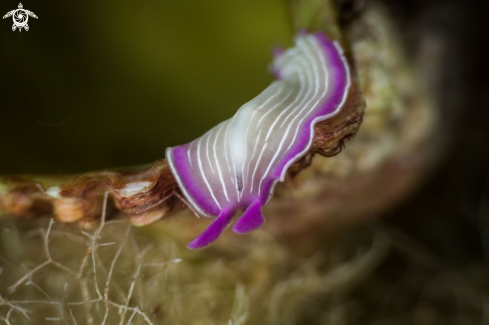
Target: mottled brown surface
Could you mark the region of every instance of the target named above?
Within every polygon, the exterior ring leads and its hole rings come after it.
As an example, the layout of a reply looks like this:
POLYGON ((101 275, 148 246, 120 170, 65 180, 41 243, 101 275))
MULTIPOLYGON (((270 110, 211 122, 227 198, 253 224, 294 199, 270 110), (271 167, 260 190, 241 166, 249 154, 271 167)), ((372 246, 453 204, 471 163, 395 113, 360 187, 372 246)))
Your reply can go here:
MULTIPOLYGON (((294 175, 310 165, 315 154, 319 154, 326 157, 331 157, 339 154, 345 145, 344 140, 348 139, 356 134, 361 124, 366 104, 362 92, 356 73, 352 67, 352 83, 350 87, 347 99, 342 110, 334 117, 320 122, 315 125, 313 142, 307 154, 300 159, 289 168, 289 172, 294 175)), ((353 66, 353 59, 349 58, 350 66, 353 66)))

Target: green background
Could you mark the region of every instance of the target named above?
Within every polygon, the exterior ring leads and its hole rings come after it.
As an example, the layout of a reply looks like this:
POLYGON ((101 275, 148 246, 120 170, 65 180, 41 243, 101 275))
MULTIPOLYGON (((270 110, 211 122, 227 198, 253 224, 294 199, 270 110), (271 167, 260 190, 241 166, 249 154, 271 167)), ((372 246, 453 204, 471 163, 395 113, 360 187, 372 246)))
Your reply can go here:
MULTIPOLYGON (((40 19, 29 18, 30 31, 12 32, 12 17, 0 20, 0 88, 2 93, 0 107, 0 174, 23 173, 71 173, 147 163, 163 158, 165 147, 186 143, 196 138, 218 123, 232 116, 241 105, 254 97, 273 80, 268 71, 273 45, 290 46, 293 34, 289 22, 286 2, 277 0, 228 1, 218 0, 148 1, 23 1, 24 8, 33 11, 40 19)), ((0 8, 1 16, 18 6, 17 1, 1 1, 0 8)))

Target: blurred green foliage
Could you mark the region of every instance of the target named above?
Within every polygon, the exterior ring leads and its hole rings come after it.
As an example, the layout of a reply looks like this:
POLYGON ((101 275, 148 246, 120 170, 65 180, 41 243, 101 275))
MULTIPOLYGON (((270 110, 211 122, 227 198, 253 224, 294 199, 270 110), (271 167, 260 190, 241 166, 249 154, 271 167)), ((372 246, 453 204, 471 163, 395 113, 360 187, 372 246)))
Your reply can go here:
MULTIPOLYGON (((29 18, 29 32, 11 32, 12 18, 2 20, 0 27, 1 99, 0 108, 0 174, 23 173, 71 173, 145 163, 163 158, 165 147, 190 142, 216 124, 232 116, 240 106, 255 96, 273 80, 266 67, 271 61, 271 50, 274 45, 290 46, 293 34, 289 24, 286 3, 280 0, 255 0, 243 2, 218 0, 152 1, 57 1, 25 2, 23 7, 36 13, 40 19, 29 18)), ((15 1, 3 1, 0 5, 1 15, 19 6, 15 1)))

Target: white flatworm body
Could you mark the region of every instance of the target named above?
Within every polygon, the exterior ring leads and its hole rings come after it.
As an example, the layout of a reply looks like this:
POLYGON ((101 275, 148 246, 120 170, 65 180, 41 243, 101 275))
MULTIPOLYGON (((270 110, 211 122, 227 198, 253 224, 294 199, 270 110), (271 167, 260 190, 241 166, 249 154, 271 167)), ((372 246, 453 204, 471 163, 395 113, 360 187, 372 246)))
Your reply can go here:
POLYGON ((288 168, 308 151, 314 137, 314 126, 317 122, 330 118, 339 112, 347 97, 350 81, 349 67, 338 43, 330 41, 322 32, 311 34, 302 34, 296 37, 296 46, 278 55, 273 62, 272 69, 278 79, 256 97, 242 106, 232 118, 221 123, 199 138, 187 144, 166 149, 166 156, 172 171, 185 197, 196 211, 205 216, 217 216, 210 226, 187 246, 191 249, 204 247, 216 240, 231 223, 233 217, 239 209, 244 212, 232 229, 237 233, 244 234, 259 227, 265 222, 260 208, 267 203, 273 192, 276 182, 283 181, 288 168))

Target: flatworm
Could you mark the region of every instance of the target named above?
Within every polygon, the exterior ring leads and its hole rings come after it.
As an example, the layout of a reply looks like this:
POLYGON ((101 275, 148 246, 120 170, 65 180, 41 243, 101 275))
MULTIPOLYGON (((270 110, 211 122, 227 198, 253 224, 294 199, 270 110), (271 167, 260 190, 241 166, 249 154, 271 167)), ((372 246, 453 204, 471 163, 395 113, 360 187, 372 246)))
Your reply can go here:
POLYGON ((171 170, 189 204, 199 213, 205 216, 218 216, 202 234, 188 244, 188 248, 195 249, 205 247, 217 239, 230 224, 238 210, 245 211, 233 226, 234 233, 244 234, 256 229, 265 222, 260 208, 268 202, 278 181, 283 181, 288 168, 308 151, 314 137, 314 125, 318 122, 332 117, 339 112, 346 99, 350 85, 350 74, 348 65, 339 44, 330 40, 321 31, 311 34, 300 34, 295 38, 296 47, 277 54, 272 65, 272 71, 279 80, 275 81, 259 95, 241 107, 233 117, 217 125, 201 137, 185 145, 167 148, 166 155, 171 170))

